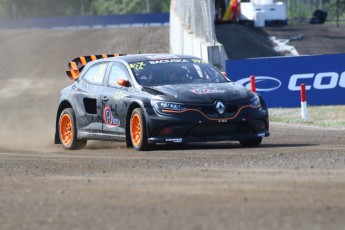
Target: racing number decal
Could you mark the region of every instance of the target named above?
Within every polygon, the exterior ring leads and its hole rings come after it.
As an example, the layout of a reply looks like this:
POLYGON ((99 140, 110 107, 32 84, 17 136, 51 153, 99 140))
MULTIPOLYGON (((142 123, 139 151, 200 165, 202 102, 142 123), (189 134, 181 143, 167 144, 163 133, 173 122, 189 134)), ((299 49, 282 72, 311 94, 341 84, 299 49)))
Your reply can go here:
POLYGON ((122 98, 123 94, 123 93, 119 91, 115 93, 114 98, 116 100, 120 100, 122 98))
POLYGON ((207 62, 203 60, 199 59, 192 59, 192 62, 195 63, 200 63, 198 64, 202 63, 206 63, 207 65, 207 62))
POLYGON ((143 70, 145 65, 144 62, 137 62, 139 63, 130 64, 130 68, 132 68, 133 70, 133 68, 137 70, 143 70))

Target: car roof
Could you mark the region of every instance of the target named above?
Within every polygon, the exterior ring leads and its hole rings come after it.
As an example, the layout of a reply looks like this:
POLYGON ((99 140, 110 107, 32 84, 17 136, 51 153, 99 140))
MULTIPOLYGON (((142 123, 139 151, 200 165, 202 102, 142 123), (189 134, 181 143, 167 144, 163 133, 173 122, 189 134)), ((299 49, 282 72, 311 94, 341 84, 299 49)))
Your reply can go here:
POLYGON ((157 60, 176 59, 186 58, 190 58, 201 59, 199 58, 194 56, 188 55, 181 55, 162 53, 154 53, 152 54, 130 54, 125 56, 121 56, 109 59, 119 59, 129 63, 134 62, 148 61, 157 60))

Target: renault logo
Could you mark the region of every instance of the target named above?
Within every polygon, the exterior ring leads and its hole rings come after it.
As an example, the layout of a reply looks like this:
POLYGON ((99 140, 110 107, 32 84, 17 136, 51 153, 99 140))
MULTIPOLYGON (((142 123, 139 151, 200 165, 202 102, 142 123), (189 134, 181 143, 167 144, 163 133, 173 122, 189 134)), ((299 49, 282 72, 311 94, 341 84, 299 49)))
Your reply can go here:
POLYGON ((216 109, 218 112, 218 113, 222 115, 223 113, 224 115, 225 110, 225 106, 222 102, 218 101, 216 104, 216 109))

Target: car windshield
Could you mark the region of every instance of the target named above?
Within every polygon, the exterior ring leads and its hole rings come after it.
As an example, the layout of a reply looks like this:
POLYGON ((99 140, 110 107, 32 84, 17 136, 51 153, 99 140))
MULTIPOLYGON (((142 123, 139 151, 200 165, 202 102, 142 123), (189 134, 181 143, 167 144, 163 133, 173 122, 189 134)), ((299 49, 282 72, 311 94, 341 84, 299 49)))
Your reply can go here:
POLYGON ((216 68, 209 64, 204 62, 200 59, 178 58, 172 59, 162 59, 138 62, 129 63, 129 64, 138 83, 144 86, 157 86, 161 85, 184 84, 213 83, 217 83, 228 82, 229 80, 220 73, 216 68))

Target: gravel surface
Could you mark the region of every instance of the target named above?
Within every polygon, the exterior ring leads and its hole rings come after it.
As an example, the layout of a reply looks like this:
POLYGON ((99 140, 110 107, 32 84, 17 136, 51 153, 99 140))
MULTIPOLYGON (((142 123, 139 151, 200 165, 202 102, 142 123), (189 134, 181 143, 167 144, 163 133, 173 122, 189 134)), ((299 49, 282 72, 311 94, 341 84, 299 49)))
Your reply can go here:
POLYGON ((271 137, 264 139, 262 146, 258 148, 242 148, 235 142, 189 144, 183 147, 176 145, 159 145, 151 152, 138 152, 126 148, 124 143, 90 141, 85 150, 65 151, 59 146, 53 145, 54 123, 58 94, 61 88, 71 83, 64 73, 68 61, 76 56, 95 53, 112 52, 131 53, 138 52, 168 52, 168 27, 153 27, 105 30, 5 30, 0 33, 0 49, 7 58, 1 59, 0 116, 2 123, 0 131, 0 230, 15 229, 141 229, 189 229, 193 230, 210 229, 344 229, 345 223, 345 130, 312 128, 275 123, 271 123, 271 137))
POLYGON ((345 158, 344 131, 324 130, 312 128, 291 127, 274 123, 271 130, 272 136, 265 139, 261 147, 251 149, 241 148, 237 142, 190 144, 183 148, 179 146, 159 146, 152 152, 139 152, 125 148, 124 143, 111 143, 91 142, 85 150, 67 152, 58 146, 52 146, 50 150, 24 151, 0 150, 0 179, 1 229, 343 229, 345 209, 345 158))

